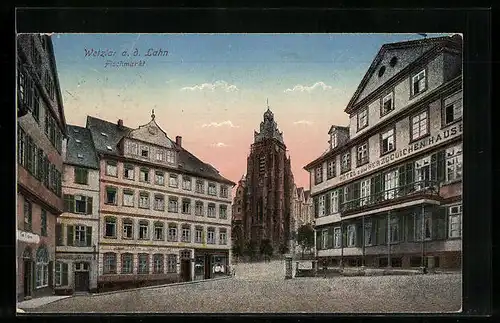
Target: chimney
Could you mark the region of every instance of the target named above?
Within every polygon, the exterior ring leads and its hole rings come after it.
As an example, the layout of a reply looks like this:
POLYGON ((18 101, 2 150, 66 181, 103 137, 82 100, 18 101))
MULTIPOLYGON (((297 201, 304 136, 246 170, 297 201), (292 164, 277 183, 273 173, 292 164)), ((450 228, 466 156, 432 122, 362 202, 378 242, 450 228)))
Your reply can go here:
POLYGON ((180 147, 182 147, 182 137, 180 136, 176 136, 176 144, 180 147))
POLYGON ((123 120, 122 119, 118 119, 117 125, 119 126, 117 127, 123 128, 123 120))

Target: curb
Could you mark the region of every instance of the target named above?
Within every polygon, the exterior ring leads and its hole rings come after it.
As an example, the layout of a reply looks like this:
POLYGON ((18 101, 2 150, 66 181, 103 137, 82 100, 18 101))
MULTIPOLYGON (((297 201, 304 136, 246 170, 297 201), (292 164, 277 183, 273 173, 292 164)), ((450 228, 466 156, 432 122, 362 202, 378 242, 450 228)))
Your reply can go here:
POLYGON ((42 304, 37 306, 31 307, 25 307, 21 305, 17 304, 17 313, 28 313, 32 310, 46 305, 55 303, 65 299, 73 297, 70 295, 68 296, 64 296, 58 299, 56 299, 53 301, 42 304), (25 312, 21 312, 18 310, 21 310, 25 312))
MULTIPOLYGON (((131 289, 127 289, 98 293, 88 294, 93 297, 104 295, 107 295, 119 293, 130 292, 151 289, 155 289, 174 286, 193 284, 212 281, 223 280, 232 278, 232 276, 228 276, 226 277, 221 277, 210 279, 197 280, 193 281, 176 283, 167 284, 150 286, 135 288, 131 289)), ((85 295, 79 295, 75 296, 70 296, 72 297, 76 297, 87 296, 85 295)))

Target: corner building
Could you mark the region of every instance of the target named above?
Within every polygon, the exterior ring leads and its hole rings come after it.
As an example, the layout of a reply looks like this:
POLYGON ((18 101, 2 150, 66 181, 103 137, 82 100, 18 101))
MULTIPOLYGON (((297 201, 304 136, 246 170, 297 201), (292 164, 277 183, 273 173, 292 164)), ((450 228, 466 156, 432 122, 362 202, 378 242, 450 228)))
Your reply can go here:
POLYGON ((317 258, 327 260, 332 265, 352 266, 395 267, 461 268, 462 230, 462 42, 460 35, 388 44, 382 46, 345 110, 350 116, 350 127, 332 126, 329 132, 329 151, 305 166, 311 177, 311 193, 314 203, 317 258))
POLYGON ((53 294, 55 250, 55 232, 56 220, 63 210, 63 204, 61 184, 63 163, 62 150, 62 143, 66 130, 65 118, 54 54, 51 38, 47 35, 31 34, 18 34, 17 39, 17 182, 17 217, 16 226, 17 242, 16 246, 17 262, 17 297, 18 301, 53 294))
POLYGON ((179 135, 173 142, 156 122, 154 112, 150 122, 136 129, 125 127, 122 120, 112 123, 92 117, 87 117, 87 127, 91 133, 100 162, 100 215, 98 256, 99 260, 98 288, 102 290, 213 278, 228 273, 231 256, 231 189, 235 184, 221 176, 215 168, 201 161, 182 147, 182 139, 179 135))

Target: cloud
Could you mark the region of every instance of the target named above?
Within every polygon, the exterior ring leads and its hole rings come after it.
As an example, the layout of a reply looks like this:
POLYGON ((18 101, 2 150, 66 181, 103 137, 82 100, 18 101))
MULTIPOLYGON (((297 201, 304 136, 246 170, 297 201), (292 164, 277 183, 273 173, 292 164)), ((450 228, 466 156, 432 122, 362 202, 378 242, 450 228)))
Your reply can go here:
POLYGON ((228 147, 228 145, 224 143, 220 142, 216 143, 215 143, 210 146, 218 148, 223 148, 228 147))
POLYGON ((181 88, 181 91, 202 91, 206 90, 209 91, 222 90, 226 92, 232 92, 239 91, 239 89, 234 85, 232 85, 224 81, 217 81, 213 83, 205 83, 198 85, 197 85, 190 87, 185 87, 181 88))
POLYGON ((332 87, 327 85, 323 82, 317 82, 312 85, 313 86, 309 86, 299 85, 301 84, 296 85, 291 89, 289 88, 283 91, 286 93, 295 92, 306 92, 311 93, 313 90, 321 88, 323 90, 330 90, 333 88, 332 87))
POLYGON ((298 120, 300 121, 296 121, 292 124, 297 125, 301 124, 308 125, 312 125, 313 123, 312 121, 304 120, 298 120))
POLYGON ((212 122, 207 124, 203 124, 202 126, 203 128, 208 127, 216 127, 227 126, 231 128, 236 128, 239 126, 235 126, 232 122, 233 121, 228 120, 227 121, 223 121, 219 123, 215 122, 212 122))

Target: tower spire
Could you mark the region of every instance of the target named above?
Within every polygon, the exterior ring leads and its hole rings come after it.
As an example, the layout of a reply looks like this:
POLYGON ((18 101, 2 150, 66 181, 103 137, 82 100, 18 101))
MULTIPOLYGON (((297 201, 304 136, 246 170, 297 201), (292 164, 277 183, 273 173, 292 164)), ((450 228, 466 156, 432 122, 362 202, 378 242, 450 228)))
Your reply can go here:
POLYGON ((270 109, 269 106, 268 97, 266 100, 267 109, 269 110, 270 109))
POLYGON ((152 108, 152 112, 151 117, 153 121, 155 118, 154 108, 153 110, 152 108))

